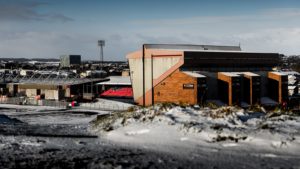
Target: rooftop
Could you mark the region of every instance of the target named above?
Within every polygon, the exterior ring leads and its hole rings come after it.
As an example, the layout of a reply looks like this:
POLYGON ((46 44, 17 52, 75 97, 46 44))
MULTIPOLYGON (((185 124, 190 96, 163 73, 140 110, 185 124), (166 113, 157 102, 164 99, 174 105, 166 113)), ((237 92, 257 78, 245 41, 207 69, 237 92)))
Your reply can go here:
POLYGON ((239 75, 235 72, 218 72, 220 73, 227 76, 234 77, 239 77, 239 75))
POLYGON ((188 71, 184 71, 182 72, 190 76, 198 78, 204 78, 207 77, 203 75, 196 72, 188 71))
POLYGON ((131 80, 129 76, 112 76, 108 77, 109 81, 108 81, 97 83, 97 85, 131 85, 131 80))
POLYGON ((5 83, 3 84, 9 83, 13 83, 31 85, 72 85, 90 83, 98 83, 103 81, 107 81, 110 79, 104 78, 81 78, 77 76, 72 77, 64 76, 60 76, 53 74, 49 73, 51 74, 37 74, 39 75, 34 74, 30 76, 22 76, 14 74, 4 74, 0 75, 0 83, 5 83))
POLYGON ((31 79, 21 80, 18 82, 13 82, 16 83, 20 84, 41 85, 58 85, 56 86, 63 85, 74 85, 90 83, 99 83, 101 81, 106 81, 109 79, 101 78, 97 78, 93 79, 89 78, 66 78, 58 79, 50 78, 48 79, 31 79))
POLYGON ((260 76, 260 75, 250 72, 243 72, 244 75, 251 76, 260 76))
POLYGON ((121 97, 132 98, 133 96, 133 92, 131 87, 122 87, 124 88, 114 89, 110 89, 104 92, 99 96, 103 97, 121 97))
POLYGON ((274 72, 269 72, 280 76, 286 76, 287 74, 283 72, 278 72, 272 71, 274 72))
POLYGON ((208 45, 201 45, 183 44, 144 44, 145 48, 150 49, 162 49, 179 50, 196 51, 214 50, 215 51, 241 51, 241 50, 240 46, 226 46, 208 45))
POLYGON ((283 73, 287 75, 300 75, 300 73, 295 71, 284 71, 280 72, 283 73))

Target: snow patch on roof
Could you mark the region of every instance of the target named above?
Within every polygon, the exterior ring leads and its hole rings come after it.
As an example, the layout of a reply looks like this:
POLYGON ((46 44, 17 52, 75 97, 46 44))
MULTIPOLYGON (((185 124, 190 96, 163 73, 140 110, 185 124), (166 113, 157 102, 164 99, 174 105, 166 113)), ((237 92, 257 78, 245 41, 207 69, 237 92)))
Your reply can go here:
POLYGON ((196 72, 188 71, 184 71, 182 72, 190 76, 198 78, 204 78, 207 77, 203 75, 196 72))

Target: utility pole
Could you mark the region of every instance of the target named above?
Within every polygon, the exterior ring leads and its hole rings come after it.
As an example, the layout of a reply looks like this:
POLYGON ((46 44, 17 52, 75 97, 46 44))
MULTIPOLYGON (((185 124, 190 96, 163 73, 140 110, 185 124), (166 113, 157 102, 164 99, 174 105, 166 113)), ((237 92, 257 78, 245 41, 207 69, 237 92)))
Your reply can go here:
POLYGON ((103 70, 103 63, 104 59, 103 52, 103 46, 105 46, 105 41, 103 40, 98 40, 98 45, 100 48, 100 56, 101 70, 103 70))

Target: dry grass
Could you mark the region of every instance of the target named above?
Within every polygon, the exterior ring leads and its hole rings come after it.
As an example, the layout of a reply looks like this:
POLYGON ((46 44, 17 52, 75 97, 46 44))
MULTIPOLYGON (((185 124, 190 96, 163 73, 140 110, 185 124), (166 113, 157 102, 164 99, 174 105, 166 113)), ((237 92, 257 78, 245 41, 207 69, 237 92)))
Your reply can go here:
POLYGON ((167 111, 172 108, 176 106, 176 104, 172 103, 163 103, 155 105, 158 106, 160 111, 167 111))
POLYGON ((205 105, 211 109, 218 109, 220 107, 215 104, 216 103, 211 102, 209 102, 205 105))
POLYGON ((251 105, 248 109, 248 111, 257 112, 261 112, 262 111, 262 107, 260 105, 256 104, 255 105, 251 105))
POLYGON ((217 137, 213 138, 213 142, 214 142, 229 141, 227 140, 237 142, 240 140, 244 140, 247 139, 247 136, 224 136, 218 135, 217 137))
POLYGON ((144 122, 153 121, 153 119, 161 114, 160 110, 151 109, 147 109, 139 107, 133 107, 135 108, 131 108, 127 111, 121 112, 115 112, 111 114, 102 115, 98 115, 96 119, 91 122, 93 128, 94 127, 99 128, 104 131, 110 131, 114 129, 119 123, 124 126, 128 124, 133 121, 139 121, 144 122))
POLYGON ((223 118, 234 113, 235 111, 236 113, 236 108, 234 107, 222 107, 220 108, 210 112, 210 117, 212 117, 214 119, 219 118, 223 118))

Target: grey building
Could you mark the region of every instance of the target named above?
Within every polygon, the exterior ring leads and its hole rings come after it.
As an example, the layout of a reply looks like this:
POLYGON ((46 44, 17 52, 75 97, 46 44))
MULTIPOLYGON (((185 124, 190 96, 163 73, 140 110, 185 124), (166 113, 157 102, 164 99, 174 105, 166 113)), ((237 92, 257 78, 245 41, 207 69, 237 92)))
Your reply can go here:
POLYGON ((72 65, 80 65, 81 63, 81 55, 61 55, 60 58, 60 67, 70 67, 72 65))

